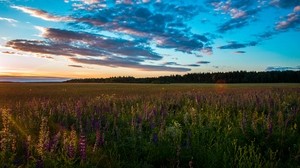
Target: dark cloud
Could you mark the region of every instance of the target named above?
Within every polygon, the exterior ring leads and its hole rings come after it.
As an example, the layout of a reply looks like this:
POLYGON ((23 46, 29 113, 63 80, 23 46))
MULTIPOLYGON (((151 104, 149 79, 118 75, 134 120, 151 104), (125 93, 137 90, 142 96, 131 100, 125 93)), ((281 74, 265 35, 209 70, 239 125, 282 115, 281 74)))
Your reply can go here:
POLYGON ((237 51, 233 53, 237 54, 245 54, 247 52, 243 51, 237 51))
POLYGON ((199 61, 193 64, 179 64, 175 62, 167 62, 162 65, 173 65, 178 66, 193 67, 198 67, 202 65, 200 64, 207 64, 211 62, 205 61, 199 61))
POLYGON ((232 42, 226 45, 218 47, 221 49, 235 49, 244 48, 248 46, 245 44, 234 42, 232 42))
POLYGON ((290 71, 288 70, 296 71, 300 70, 300 66, 292 67, 278 66, 271 66, 269 67, 268 68, 267 66, 266 71, 290 71))
POLYGON ((252 41, 254 42, 243 43, 239 43, 234 41, 233 41, 228 44, 223 46, 217 47, 220 49, 234 49, 245 48, 249 46, 253 46, 257 45, 257 42, 252 41))
POLYGON ((265 32, 264 32, 255 36, 259 37, 257 38, 264 40, 272 38, 276 33, 275 31, 267 31, 265 32))
POLYGON ((256 15, 261 9, 257 8, 258 9, 253 9, 246 11, 244 11, 244 15, 240 17, 233 18, 228 21, 227 21, 219 26, 218 31, 221 33, 227 32, 227 31, 244 27, 248 25, 250 24, 248 23, 255 21, 252 16, 256 15))
POLYGON ((79 68, 83 68, 83 66, 79 65, 67 65, 70 67, 79 68))
POLYGON ((49 56, 41 56, 41 58, 51 59, 55 59, 53 57, 49 56))
POLYGON ((240 28, 245 26, 248 25, 248 21, 245 19, 232 19, 224 23, 220 26, 219 25, 218 31, 221 33, 227 32, 228 31, 234 29, 240 28))
POLYGON ((9 51, 4 51, 1 53, 6 54, 17 54, 15 52, 9 51))
POLYGON ((162 65, 181 65, 176 62, 166 62, 162 65))
POLYGON ((192 33, 186 22, 193 18, 195 16, 204 9, 198 6, 188 5, 179 5, 163 3, 154 3, 151 8, 146 8, 141 5, 135 5, 117 4, 112 7, 99 10, 98 9, 94 9, 86 14, 86 11, 81 12, 85 14, 78 13, 76 17, 81 18, 69 24, 69 25, 78 29, 86 28, 93 29, 110 31, 110 32, 129 35, 136 39, 145 39, 148 43, 152 42, 156 43, 156 47, 163 48, 174 49, 182 52, 191 54, 200 51, 204 45, 210 41, 206 36, 192 33))
POLYGON ((211 62, 207 61, 198 61, 197 64, 209 64, 211 62))
POLYGON ((194 67, 200 67, 202 65, 196 64, 188 64, 185 66, 194 67))
POLYGON ((272 0, 270 3, 271 5, 283 8, 289 8, 294 7, 298 5, 300 5, 300 1, 298 0, 272 0))
POLYGON ((145 65, 138 62, 132 61, 128 61, 127 59, 123 58, 111 57, 111 58, 100 60, 102 59, 88 59, 74 58, 70 58, 75 62, 87 64, 90 64, 106 66, 115 67, 124 67, 137 69, 145 71, 164 71, 183 72, 189 71, 192 70, 188 68, 176 67, 170 67, 162 65, 145 65))
POLYGON ((153 52, 151 48, 143 46, 143 44, 139 41, 131 41, 122 39, 114 38, 109 38, 104 36, 98 35, 82 32, 77 32, 50 28, 45 30, 43 36, 45 39, 44 41, 30 40, 14 40, 7 42, 7 46, 20 50, 25 51, 38 53, 71 56, 81 55, 86 56, 98 56, 98 57, 116 54, 129 57, 142 58, 146 58, 149 60, 160 60, 162 57, 157 54, 153 52))
POLYGON ((152 70, 163 71, 189 71, 190 69, 186 68, 161 66, 149 65, 144 64, 145 61, 154 61, 161 60, 163 57, 152 51, 150 47, 146 46, 145 41, 137 40, 133 41, 117 38, 111 38, 99 35, 83 32, 78 32, 56 29, 51 28, 45 29, 42 35, 45 39, 44 41, 32 40, 12 40, 7 42, 6 46, 19 50, 36 53, 67 56, 72 60, 79 63, 92 64, 114 67, 129 67, 148 71, 152 70), (77 58, 77 56, 86 57, 84 58, 77 58))

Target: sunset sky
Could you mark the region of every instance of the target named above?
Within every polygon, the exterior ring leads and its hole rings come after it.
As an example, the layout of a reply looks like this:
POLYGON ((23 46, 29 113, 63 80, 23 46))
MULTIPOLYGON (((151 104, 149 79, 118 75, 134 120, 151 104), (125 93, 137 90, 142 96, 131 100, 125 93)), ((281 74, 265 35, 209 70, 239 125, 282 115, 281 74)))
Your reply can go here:
POLYGON ((223 72, 240 70, 255 71, 290 70, 300 70, 300 0, 53 0, 49 1, 41 0, 0 0, 0 80, 31 78, 38 78, 42 80, 56 78, 79 78, 125 76, 145 77, 198 72, 223 72))

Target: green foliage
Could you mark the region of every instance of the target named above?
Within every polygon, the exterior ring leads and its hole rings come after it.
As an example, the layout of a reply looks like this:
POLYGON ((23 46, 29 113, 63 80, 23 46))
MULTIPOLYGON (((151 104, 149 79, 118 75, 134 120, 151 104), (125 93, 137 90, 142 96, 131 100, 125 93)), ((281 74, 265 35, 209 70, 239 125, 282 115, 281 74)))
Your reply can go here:
POLYGON ((5 167, 118 167, 250 167, 296 167, 300 165, 300 89, 298 85, 227 85, 223 84, 213 85, 169 85, 83 84, 0 84, 0 91, 0 166, 5 167))

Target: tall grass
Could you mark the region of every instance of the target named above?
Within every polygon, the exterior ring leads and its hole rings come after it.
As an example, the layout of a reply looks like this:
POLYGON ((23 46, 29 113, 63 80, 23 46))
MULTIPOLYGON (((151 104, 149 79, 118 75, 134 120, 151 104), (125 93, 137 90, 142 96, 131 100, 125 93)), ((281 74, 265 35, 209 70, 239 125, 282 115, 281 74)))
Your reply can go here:
POLYGON ((0 93, 1 110, 0 131, 0 165, 7 167, 138 167, 294 167, 300 166, 300 117, 299 113, 300 105, 300 88, 296 86, 260 86, 198 85, 122 85, 46 84, 6 84, 6 89, 2 86, 0 93))

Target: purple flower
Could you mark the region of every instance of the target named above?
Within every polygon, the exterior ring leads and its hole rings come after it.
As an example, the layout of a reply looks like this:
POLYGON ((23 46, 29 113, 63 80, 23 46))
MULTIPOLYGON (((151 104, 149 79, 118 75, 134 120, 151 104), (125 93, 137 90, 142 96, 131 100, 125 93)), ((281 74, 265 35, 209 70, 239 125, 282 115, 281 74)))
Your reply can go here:
POLYGON ((86 143, 86 139, 85 135, 81 134, 80 136, 79 143, 79 147, 81 160, 86 160, 86 148, 87 144, 86 143))

